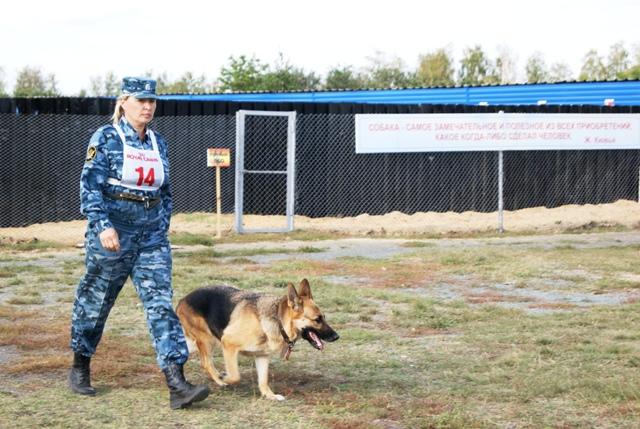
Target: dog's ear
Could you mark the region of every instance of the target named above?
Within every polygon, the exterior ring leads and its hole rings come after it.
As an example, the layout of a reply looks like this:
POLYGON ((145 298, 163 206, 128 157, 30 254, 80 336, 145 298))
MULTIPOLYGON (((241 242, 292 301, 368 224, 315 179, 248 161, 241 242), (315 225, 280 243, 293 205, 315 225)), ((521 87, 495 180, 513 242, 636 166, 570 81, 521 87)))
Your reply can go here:
POLYGON ((302 300, 299 296, 293 284, 288 282, 288 290, 287 294, 288 306, 297 312, 301 311, 302 307, 302 300))
POLYGON ((313 299, 312 296, 310 285, 307 279, 305 278, 300 282, 299 289, 299 293, 300 297, 304 298, 313 299))

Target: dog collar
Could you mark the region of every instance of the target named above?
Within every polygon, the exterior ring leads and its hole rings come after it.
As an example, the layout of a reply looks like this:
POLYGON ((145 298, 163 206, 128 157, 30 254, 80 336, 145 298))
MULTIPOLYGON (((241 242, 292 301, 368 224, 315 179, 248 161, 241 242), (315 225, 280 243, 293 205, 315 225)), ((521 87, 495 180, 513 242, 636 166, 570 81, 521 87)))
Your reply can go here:
POLYGON ((284 360, 288 360, 290 356, 293 349, 295 342, 291 341, 284 329, 281 322, 279 322, 279 326, 280 332, 283 338, 287 344, 287 348, 283 351, 282 356, 284 360))

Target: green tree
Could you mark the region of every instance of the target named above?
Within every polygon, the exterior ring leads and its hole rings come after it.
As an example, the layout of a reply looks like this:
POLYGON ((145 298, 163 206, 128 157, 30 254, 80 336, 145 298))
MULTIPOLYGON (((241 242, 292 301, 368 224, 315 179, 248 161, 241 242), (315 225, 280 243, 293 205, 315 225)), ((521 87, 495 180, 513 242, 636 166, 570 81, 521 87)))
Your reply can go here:
POLYGON ((152 79, 156 80, 156 92, 159 94, 166 94, 170 92, 168 89, 171 89, 168 87, 172 84, 169 79, 166 71, 154 75, 154 73, 152 69, 146 71, 143 75, 152 77, 152 79))
POLYGON ((368 57, 369 64, 365 69, 367 74, 366 79, 367 86, 374 88, 397 88, 415 86, 416 82, 415 75, 405 70, 404 64, 400 58, 396 57, 387 60, 382 52, 378 52, 372 57, 368 57))
POLYGON ((500 46, 498 49, 498 55, 495 61, 495 65, 491 74, 496 76, 497 83, 502 84, 508 84, 515 83, 517 79, 516 72, 516 60, 514 55, 508 47, 504 46, 500 46))
POLYGON ((442 48, 435 51, 419 56, 419 63, 416 75, 416 81, 418 85, 431 87, 436 86, 452 86, 454 83, 454 77, 453 60, 445 49, 442 48))
POLYGON ((303 69, 294 66, 280 53, 273 70, 267 70, 262 79, 262 84, 260 89, 268 91, 315 90, 320 87, 320 78, 313 73, 306 74, 303 69))
POLYGON ((120 90, 120 80, 113 71, 109 71, 105 73, 104 77, 100 76, 92 76, 90 79, 90 92, 92 95, 97 97, 102 96, 115 96, 119 94, 120 90))
POLYGON ((525 68, 526 75, 528 83, 540 83, 548 81, 548 73, 546 63, 544 60, 543 55, 539 52, 535 52, 527 61, 525 68))
POLYGON ((204 93, 209 92, 209 87, 206 82, 206 77, 203 75, 197 76, 190 72, 186 72, 174 82, 168 82, 167 80, 163 80, 162 85, 162 93, 175 94, 181 94, 204 93))
POLYGON ((619 79, 623 79, 640 80, 640 65, 636 65, 632 67, 619 74, 619 79))
POLYGON ((492 85, 497 85, 502 83, 499 68, 502 65, 498 64, 494 64, 491 62, 489 62, 489 68, 487 73, 482 82, 483 84, 492 85))
POLYGON ((363 76, 354 71, 351 66, 344 66, 340 67, 335 67, 330 70, 327 75, 324 87, 326 89, 359 89, 366 86, 365 79, 363 76))
POLYGON ((588 51, 583 60, 583 64, 579 75, 578 80, 583 81, 590 81, 607 80, 607 70, 603 62, 602 58, 598 55, 597 51, 592 49, 593 50, 588 51))
POLYGON ((487 81, 492 79, 492 75, 491 64, 481 46, 477 45, 474 47, 465 49, 464 55, 460 62, 460 68, 458 72, 458 83, 461 85, 478 85, 488 83, 487 81))
POLYGON ((59 95, 57 88, 57 84, 54 73, 46 76, 43 75, 42 71, 38 68, 26 66, 19 72, 17 77, 13 95, 16 97, 34 97, 38 96, 53 97, 59 95))
POLYGON ((548 77, 547 81, 552 83, 557 82, 564 82, 572 80, 573 78, 572 72, 569 66, 565 63, 560 62, 558 63, 554 63, 549 70, 548 77))
POLYGON ((611 46, 608 58, 608 62, 606 67, 607 71, 607 79, 618 79, 624 72, 630 68, 629 54, 621 41, 611 46))
POLYGON ((268 69, 268 65, 262 64, 260 60, 254 57, 248 57, 242 55, 238 57, 231 56, 227 65, 222 67, 219 78, 220 82, 220 90, 225 91, 254 91, 260 89, 263 85, 264 75, 268 69))
POLYGON ((104 87, 106 95, 112 95, 114 96, 120 93, 121 87, 121 80, 114 72, 110 71, 106 73, 104 81, 104 87))
POLYGON ((6 89, 4 81, 4 70, 1 66, 0 68, 0 97, 4 97, 8 96, 8 92, 7 94, 6 89))
POLYGON ((618 77, 620 79, 636 79, 634 80, 640 79, 640 44, 634 46, 633 60, 628 62, 634 62, 628 68, 620 73, 618 77))

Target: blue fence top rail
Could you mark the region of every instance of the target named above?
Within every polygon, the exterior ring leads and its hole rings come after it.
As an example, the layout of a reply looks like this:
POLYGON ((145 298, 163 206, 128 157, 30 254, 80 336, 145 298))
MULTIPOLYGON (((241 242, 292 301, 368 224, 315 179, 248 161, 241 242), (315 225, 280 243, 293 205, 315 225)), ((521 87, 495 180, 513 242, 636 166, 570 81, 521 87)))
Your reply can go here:
POLYGON ((455 104, 478 105, 598 105, 635 106, 640 105, 640 80, 591 82, 572 82, 541 84, 524 84, 466 87, 386 89, 270 92, 224 93, 202 94, 180 94, 162 95, 161 99, 170 100, 252 102, 356 103, 375 104, 455 104))

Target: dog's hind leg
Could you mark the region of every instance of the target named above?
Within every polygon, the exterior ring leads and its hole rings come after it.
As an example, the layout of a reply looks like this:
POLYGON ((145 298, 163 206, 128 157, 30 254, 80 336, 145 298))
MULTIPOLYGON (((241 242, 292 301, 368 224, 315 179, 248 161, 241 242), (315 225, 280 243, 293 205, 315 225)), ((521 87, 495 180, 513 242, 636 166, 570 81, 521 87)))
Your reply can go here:
POLYGON ((257 372, 259 388, 261 395, 268 399, 282 401, 286 399, 283 395, 276 394, 272 391, 268 384, 268 377, 270 358, 267 356, 257 356, 255 359, 255 363, 257 372))
POLYGON ((226 386, 228 383, 223 382, 221 378, 219 373, 215 367, 213 363, 211 353, 215 340, 212 336, 208 337, 202 336, 196 342, 197 347, 199 351, 200 361, 201 365, 204 370, 215 383, 221 386, 226 386))
POLYGON ((185 334, 185 338, 190 352, 197 349, 199 356, 201 366, 213 381, 222 386, 226 385, 221 379, 219 374, 212 363, 211 354, 214 342, 216 341, 203 317, 196 313, 187 305, 181 301, 176 310, 185 334))

